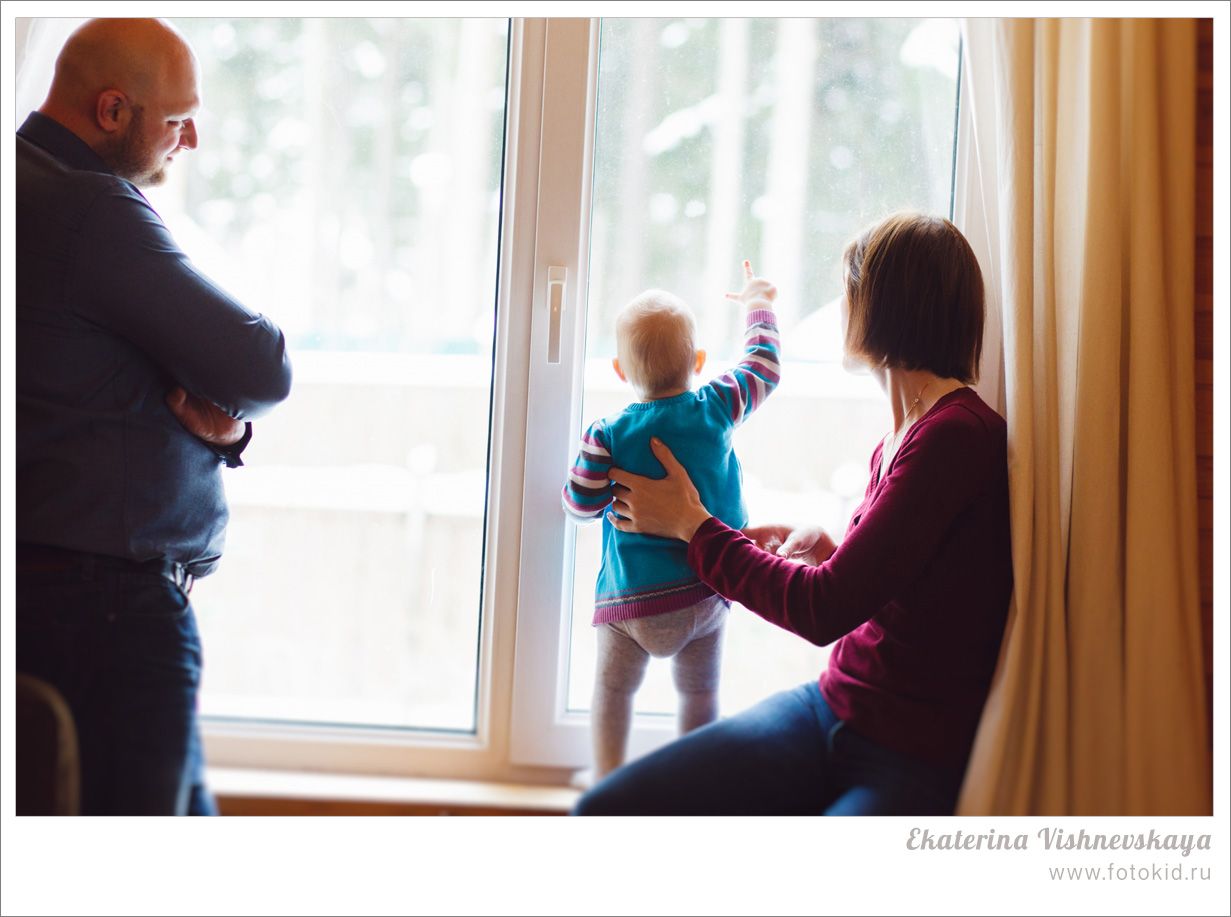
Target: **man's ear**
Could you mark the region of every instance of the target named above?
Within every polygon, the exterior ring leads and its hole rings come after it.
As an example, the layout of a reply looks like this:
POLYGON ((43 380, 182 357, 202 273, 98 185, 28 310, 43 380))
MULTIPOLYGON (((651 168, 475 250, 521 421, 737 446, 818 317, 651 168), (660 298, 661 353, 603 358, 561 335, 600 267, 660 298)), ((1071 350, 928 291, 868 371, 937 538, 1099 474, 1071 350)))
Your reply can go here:
POLYGON ((618 358, 612 358, 612 364, 613 368, 618 377, 624 382, 628 381, 624 373, 621 369, 618 358))
POLYGON ((700 374, 705 364, 707 355, 705 349, 699 349, 696 351, 695 368, 695 374, 700 374))
POLYGON ((109 89, 99 93, 96 105, 96 121, 102 130, 110 133, 120 129, 124 126, 128 119, 130 108, 126 95, 119 90, 109 89))

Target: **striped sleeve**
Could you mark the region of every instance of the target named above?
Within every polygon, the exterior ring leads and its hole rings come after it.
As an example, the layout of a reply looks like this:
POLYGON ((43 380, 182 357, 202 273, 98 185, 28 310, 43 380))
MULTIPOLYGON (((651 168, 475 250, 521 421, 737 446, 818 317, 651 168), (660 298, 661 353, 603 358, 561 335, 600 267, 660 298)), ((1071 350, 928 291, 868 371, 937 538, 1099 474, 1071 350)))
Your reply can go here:
POLYGON ((765 400, 780 381, 779 334, 774 313, 767 310, 758 310, 748 314, 746 330, 744 357, 741 362, 708 384, 714 387, 728 409, 732 426, 738 426, 765 400))
POLYGON ((605 509, 612 501, 610 483, 607 474, 612 462, 605 429, 600 421, 590 426, 582 436, 578 455, 569 472, 568 478, 562 492, 562 504, 566 513, 579 522, 586 522, 601 518, 605 509))

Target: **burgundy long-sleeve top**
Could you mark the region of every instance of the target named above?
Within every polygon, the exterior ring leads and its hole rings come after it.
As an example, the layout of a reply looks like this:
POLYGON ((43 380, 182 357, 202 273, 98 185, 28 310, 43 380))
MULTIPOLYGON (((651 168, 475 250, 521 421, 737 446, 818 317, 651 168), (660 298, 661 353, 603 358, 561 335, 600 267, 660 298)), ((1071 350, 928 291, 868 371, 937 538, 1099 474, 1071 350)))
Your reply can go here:
POLYGON ((880 475, 883 443, 873 452, 869 486, 833 556, 818 566, 801 565, 764 551, 740 533, 711 518, 698 529, 689 544, 688 561, 697 574, 716 591, 779 626, 822 646, 837 641, 818 684, 835 714, 868 739, 941 768, 960 770, 965 766, 997 660, 1012 587, 1007 464, 1007 424, 968 387, 946 394, 908 430, 884 475, 880 475))

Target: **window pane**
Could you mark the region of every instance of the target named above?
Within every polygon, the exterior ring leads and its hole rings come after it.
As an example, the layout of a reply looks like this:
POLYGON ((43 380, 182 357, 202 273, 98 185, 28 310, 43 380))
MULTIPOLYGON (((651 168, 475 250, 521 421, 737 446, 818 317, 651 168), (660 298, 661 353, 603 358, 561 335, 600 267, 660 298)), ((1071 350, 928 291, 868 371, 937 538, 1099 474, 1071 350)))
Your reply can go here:
POLYGON ((290 341, 296 381, 289 401, 257 424, 243 467, 225 475, 233 515, 223 564, 192 591, 207 654, 201 704, 206 715, 461 730, 474 729, 507 45, 505 19, 176 19, 201 59, 204 107, 198 119, 200 148, 177 161, 172 183, 151 195, 178 240, 208 275, 280 323, 290 341))
MULTIPOLYGON (((778 286, 784 367, 782 385, 735 435, 752 522, 817 522, 839 536, 866 486, 870 453, 891 424, 888 408, 874 381, 842 372, 838 309, 841 292, 840 255, 848 239, 869 221, 906 207, 950 214, 959 29, 953 20, 883 19, 782 20, 604 19, 601 33, 583 422, 618 412, 633 396, 612 372, 615 314, 638 291, 657 286, 685 298, 697 315, 701 346, 709 351, 707 374, 718 374, 739 358, 744 316, 722 294, 741 288, 743 258, 778 286)), ((724 653, 722 701, 726 711, 740 710, 773 692, 817 677, 829 654, 737 607, 730 620, 724 653)), ((593 594, 602 551, 598 524, 577 528, 569 692, 569 709, 588 709, 594 669, 593 594)), ((639 712, 673 712, 677 705, 667 663, 654 662, 636 701, 639 712)))

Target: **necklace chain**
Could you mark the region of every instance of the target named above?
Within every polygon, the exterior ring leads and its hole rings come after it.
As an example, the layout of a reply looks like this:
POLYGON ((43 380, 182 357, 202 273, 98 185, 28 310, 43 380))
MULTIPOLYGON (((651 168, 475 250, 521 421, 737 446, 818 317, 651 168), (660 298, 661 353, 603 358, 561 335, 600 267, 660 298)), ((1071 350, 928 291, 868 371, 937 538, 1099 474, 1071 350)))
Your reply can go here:
POLYGON ((936 376, 922 387, 903 418, 901 426, 894 429, 888 437, 888 445, 886 453, 886 457, 895 447, 898 437, 905 428, 907 422, 919 404, 928 387, 937 381, 940 377, 936 376))
POLYGON ((905 428, 908 421, 918 405, 929 386, 938 381, 940 377, 936 376, 922 387, 903 418, 901 426, 895 429, 889 434, 888 441, 889 444, 884 451, 884 457, 887 462, 890 452, 896 449, 896 444, 898 437, 905 428))
MULTIPOLYGON (((934 383, 938 381, 939 377, 935 377, 922 387, 903 418, 902 425, 904 427, 907 421, 914 412, 915 408, 918 406, 925 391, 934 383)), ((893 431, 895 438, 902 428, 900 427, 893 431)))

